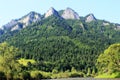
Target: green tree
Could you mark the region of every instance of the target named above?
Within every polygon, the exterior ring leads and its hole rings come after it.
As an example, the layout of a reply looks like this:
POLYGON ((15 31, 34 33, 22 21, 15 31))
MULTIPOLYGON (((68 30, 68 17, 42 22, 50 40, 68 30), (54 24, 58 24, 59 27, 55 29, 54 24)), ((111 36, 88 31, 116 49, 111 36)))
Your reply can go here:
POLYGON ((99 72, 102 73, 107 73, 120 72, 120 44, 114 44, 112 45, 107 49, 104 51, 104 53, 99 56, 97 60, 97 65, 96 63, 99 72))
POLYGON ((16 54, 20 51, 18 49, 14 47, 9 45, 5 42, 3 43, 1 43, 0 46, 0 71, 4 72, 7 76, 8 74, 15 75, 13 74, 21 71, 21 69, 20 65, 16 60, 16 54))

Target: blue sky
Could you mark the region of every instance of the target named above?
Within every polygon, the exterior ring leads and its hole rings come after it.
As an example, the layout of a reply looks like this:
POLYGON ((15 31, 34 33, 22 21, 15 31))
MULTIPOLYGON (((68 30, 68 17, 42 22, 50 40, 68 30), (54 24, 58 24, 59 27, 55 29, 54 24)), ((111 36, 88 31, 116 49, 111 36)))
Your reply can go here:
POLYGON ((7 23, 11 20, 13 19, 17 19, 25 15, 31 11, 33 11, 43 14, 51 7, 53 7, 57 10, 66 9, 64 8, 69 7, 73 9, 81 16, 85 16, 90 13, 93 13, 94 14, 96 18, 101 19, 107 20, 111 22, 120 23, 120 0, 0 0, 0 26, 7 23))

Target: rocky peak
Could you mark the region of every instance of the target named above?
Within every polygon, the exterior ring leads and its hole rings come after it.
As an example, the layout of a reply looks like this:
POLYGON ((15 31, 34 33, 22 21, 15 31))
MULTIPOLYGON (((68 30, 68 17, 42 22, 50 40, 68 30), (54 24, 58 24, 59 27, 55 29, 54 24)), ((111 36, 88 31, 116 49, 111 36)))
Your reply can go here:
POLYGON ((19 23, 17 23, 13 28, 12 26, 11 31, 17 30, 21 30, 23 28, 23 24, 19 23))
POLYGON ((33 12, 31 12, 19 19, 13 20, 10 21, 10 22, 3 26, 3 29, 7 30, 10 29, 12 31, 16 30, 20 30, 20 29, 24 28, 34 22, 40 21, 41 19, 41 15, 38 13, 31 11, 33 12))
POLYGON ((59 16, 58 12, 52 7, 47 11, 46 15, 45 13, 45 18, 46 18, 52 15, 59 16))
POLYGON ((2 29, 9 29, 15 25, 16 25, 18 20, 13 20, 15 19, 12 20, 6 24, 2 26, 2 29))
POLYGON ((34 22, 42 20, 41 19, 41 15, 38 13, 31 11, 33 12, 31 12, 25 16, 20 19, 19 22, 24 24, 24 26, 26 26, 34 22))
POLYGON ((118 27, 116 28, 120 30, 120 26, 116 26, 118 27))
POLYGON ((86 17, 86 22, 96 21, 96 19, 93 14, 88 14, 86 17))
POLYGON ((64 19, 80 19, 78 14, 73 10, 70 8, 66 8, 63 13, 62 16, 64 19))
POLYGON ((114 29, 116 30, 120 30, 120 24, 115 24, 116 27, 114 29))

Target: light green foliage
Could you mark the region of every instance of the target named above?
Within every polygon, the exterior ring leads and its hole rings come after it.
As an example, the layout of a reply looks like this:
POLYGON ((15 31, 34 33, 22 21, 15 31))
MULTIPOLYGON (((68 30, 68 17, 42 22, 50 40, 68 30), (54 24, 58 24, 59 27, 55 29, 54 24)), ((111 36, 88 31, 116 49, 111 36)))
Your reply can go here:
POLYGON ((7 75, 7 73, 11 73, 12 71, 12 73, 16 72, 21 71, 20 66, 15 59, 16 55, 19 51, 18 49, 12 46, 10 46, 5 42, 3 43, 1 43, 0 46, 0 71, 2 71, 6 73, 7 75))
POLYGON ((87 76, 90 76, 91 74, 91 69, 89 68, 88 67, 87 76))
POLYGON ((17 76, 22 70, 21 66, 16 60, 17 53, 21 52, 16 48, 12 46, 11 46, 5 42, 3 43, 1 43, 0 46, 0 71, 4 73, 5 75, 5 77, 0 78, 3 79, 6 77, 8 79, 6 80, 10 80, 14 78, 14 76, 17 76))
POLYGON ((104 51, 104 53, 99 56, 97 60, 97 67, 100 74, 104 73, 111 74, 116 72, 120 72, 120 44, 114 44, 109 47, 109 48, 104 51))
POLYGON ((22 58, 17 61, 24 66, 28 66, 28 63, 35 64, 37 62, 35 60, 31 59, 26 59, 22 58))
POLYGON ((71 72, 75 73, 76 72, 77 72, 75 68, 76 67, 72 67, 71 72))
POLYGON ((31 71, 30 74, 33 79, 37 79, 37 80, 42 78, 43 77, 41 73, 38 71, 31 71))
POLYGON ((58 73, 58 70, 54 69, 52 71, 53 75, 54 74, 58 73))
POLYGON ((118 72, 110 74, 106 73, 100 74, 94 78, 120 78, 120 73, 118 72))

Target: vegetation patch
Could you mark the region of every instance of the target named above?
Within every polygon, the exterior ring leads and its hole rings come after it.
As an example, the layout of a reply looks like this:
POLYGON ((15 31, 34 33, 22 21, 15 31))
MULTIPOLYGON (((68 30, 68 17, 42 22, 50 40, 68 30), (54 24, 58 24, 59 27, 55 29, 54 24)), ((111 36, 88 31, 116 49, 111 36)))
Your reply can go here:
POLYGON ((28 64, 35 64, 37 62, 35 60, 31 59, 26 59, 22 58, 17 61, 24 66, 28 66, 28 64))

